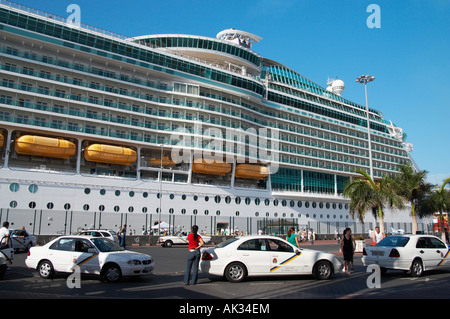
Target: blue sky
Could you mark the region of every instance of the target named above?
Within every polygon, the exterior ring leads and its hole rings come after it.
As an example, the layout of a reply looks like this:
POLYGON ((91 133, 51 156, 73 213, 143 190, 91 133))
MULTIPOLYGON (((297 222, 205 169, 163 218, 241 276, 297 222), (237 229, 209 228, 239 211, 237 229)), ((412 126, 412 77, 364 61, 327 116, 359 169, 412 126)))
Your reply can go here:
POLYGON ((179 0, 165 1, 145 0, 112 1, 60 0, 44 0, 34 1, 16 0, 22 4, 68 18, 67 7, 71 2, 81 7, 81 22, 129 36, 168 33, 192 34, 213 37, 220 31, 231 27, 253 33, 264 38, 252 48, 263 56, 282 63, 320 85, 326 87, 327 77, 337 77, 344 81, 346 88, 341 96, 365 106, 364 85, 356 83, 355 78, 363 74, 371 74, 377 79, 368 86, 369 106, 381 110, 386 120, 391 120, 408 134, 407 141, 414 145, 412 156, 420 169, 429 171, 428 181, 439 184, 450 175, 450 100, 448 93, 450 66, 450 1, 446 0, 232 0, 179 0), (366 12, 371 3, 379 6, 381 28, 368 28, 366 21, 373 12, 366 12))

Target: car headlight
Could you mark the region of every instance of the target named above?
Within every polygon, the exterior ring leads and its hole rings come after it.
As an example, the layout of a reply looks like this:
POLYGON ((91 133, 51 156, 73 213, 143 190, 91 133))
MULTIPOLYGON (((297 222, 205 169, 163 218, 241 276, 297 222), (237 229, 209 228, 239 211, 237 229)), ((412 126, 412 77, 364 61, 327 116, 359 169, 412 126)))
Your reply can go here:
POLYGON ((141 263, 141 261, 137 260, 130 260, 129 259, 128 264, 133 265, 140 265, 141 263))

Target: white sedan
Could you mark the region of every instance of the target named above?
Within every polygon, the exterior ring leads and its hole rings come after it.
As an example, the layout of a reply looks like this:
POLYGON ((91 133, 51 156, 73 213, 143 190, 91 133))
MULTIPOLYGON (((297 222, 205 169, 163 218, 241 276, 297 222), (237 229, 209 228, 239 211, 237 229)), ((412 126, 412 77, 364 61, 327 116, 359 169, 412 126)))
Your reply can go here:
MULTIPOLYGON (((166 247, 168 248, 173 246, 174 245, 188 245, 187 235, 184 235, 180 233, 176 235, 161 236, 159 240, 160 243, 162 247, 166 247)), ((210 236, 202 235, 200 234, 205 244, 211 241, 211 237, 210 236)))
POLYGON ((336 271, 340 269, 341 264, 337 258, 332 254, 308 249, 298 248, 292 245, 286 241, 277 237, 269 236, 243 236, 225 241, 213 248, 202 249, 202 258, 199 267, 202 272, 210 275, 223 276, 230 282, 241 282, 248 276, 304 275, 313 274, 319 279, 330 279, 336 271))
POLYGON ((101 279, 110 282, 115 282, 120 280, 124 276, 137 276, 151 274, 154 269, 155 264, 151 256, 144 254, 131 251, 125 250, 117 244, 110 240, 102 237, 78 236, 61 236, 40 247, 32 247, 29 251, 25 262, 28 268, 36 269, 41 277, 45 279, 52 277, 55 272, 72 273, 76 267, 80 267, 81 274, 93 274, 100 275, 101 279))
POLYGON ((418 277, 422 275, 424 271, 436 269, 450 266, 449 247, 438 238, 430 235, 396 235, 387 237, 374 246, 366 247, 363 252, 362 262, 366 266, 374 264, 378 265, 384 273, 388 269, 392 269, 410 271, 412 276, 418 277))
POLYGON ((20 229, 16 229, 14 230, 10 230, 10 239, 12 246, 14 250, 18 250, 20 249, 26 251, 27 251, 32 247, 36 245, 36 236, 32 235, 29 234, 26 230, 20 229))

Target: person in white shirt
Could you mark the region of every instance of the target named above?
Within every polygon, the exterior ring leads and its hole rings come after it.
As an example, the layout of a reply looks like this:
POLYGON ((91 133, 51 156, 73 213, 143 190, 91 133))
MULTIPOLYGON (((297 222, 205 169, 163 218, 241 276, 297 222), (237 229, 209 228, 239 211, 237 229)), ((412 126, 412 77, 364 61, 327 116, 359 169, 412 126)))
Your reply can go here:
POLYGON ((376 228, 375 226, 375 231, 373 233, 373 238, 372 236, 373 242, 378 243, 384 238, 384 234, 380 232, 380 228, 377 226, 376 228))
POLYGON ((2 228, 0 228, 0 248, 4 248, 8 247, 10 238, 10 234, 8 229, 9 227, 9 222, 5 221, 2 228))

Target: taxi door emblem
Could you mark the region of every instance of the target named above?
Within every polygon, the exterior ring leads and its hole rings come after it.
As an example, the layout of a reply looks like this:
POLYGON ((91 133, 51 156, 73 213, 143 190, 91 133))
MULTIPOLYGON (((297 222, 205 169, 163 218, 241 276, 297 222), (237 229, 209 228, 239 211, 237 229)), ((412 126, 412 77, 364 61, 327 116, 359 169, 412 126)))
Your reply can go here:
POLYGON ((277 259, 275 257, 273 260, 273 263, 277 263, 277 259))

